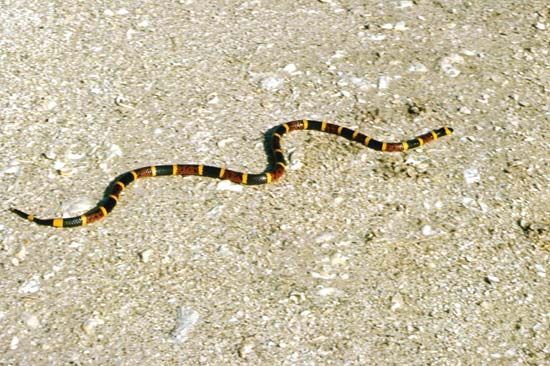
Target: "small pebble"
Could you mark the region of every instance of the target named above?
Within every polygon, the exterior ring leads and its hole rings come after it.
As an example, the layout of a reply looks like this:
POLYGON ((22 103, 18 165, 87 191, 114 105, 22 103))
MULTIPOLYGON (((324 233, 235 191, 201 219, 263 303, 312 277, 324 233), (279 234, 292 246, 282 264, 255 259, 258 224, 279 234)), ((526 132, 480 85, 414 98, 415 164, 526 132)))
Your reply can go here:
POLYGON ((21 245, 16 253, 14 253, 14 255, 19 261, 23 261, 25 259, 27 252, 26 246, 25 245, 21 245))
POLYGON ((315 243, 319 244, 321 243, 325 243, 333 240, 335 236, 333 233, 328 232, 318 235, 315 239, 315 243))
POLYGON ((287 72, 287 73, 291 74, 295 73, 297 69, 296 65, 291 63, 291 64, 286 65, 283 69, 283 71, 287 72))
POLYGON ((149 249, 145 250, 140 253, 139 254, 140 258, 143 263, 147 263, 150 262, 152 254, 153 254, 153 250, 149 249))
POLYGON ((311 272, 312 277, 314 278, 326 280, 331 280, 335 278, 337 274, 329 273, 323 271, 319 273, 317 272, 311 272))
POLYGON ((462 106, 459 108, 459 112, 466 115, 470 115, 471 114, 471 110, 467 107, 466 106, 462 106))
POLYGON ((381 41, 386 39, 386 36, 382 34, 375 34, 368 37, 373 41, 381 41))
POLYGON ((216 95, 214 95, 214 96, 210 98, 207 102, 207 104, 211 104, 214 105, 219 103, 220 102, 220 98, 216 95))
POLYGON ((200 317, 198 312, 188 307, 179 307, 176 322, 176 326, 173 335, 175 341, 179 343, 183 343, 187 338, 188 334, 190 331, 198 321, 200 317))
POLYGON ((424 225, 422 228, 422 234, 425 236, 429 236, 435 234, 435 232, 430 225, 424 225))
POLYGON ((343 291, 333 287, 323 287, 317 292, 318 294, 319 295, 324 297, 329 296, 339 296, 343 295, 343 291))
POLYGON ((255 345, 253 341, 249 339, 247 339, 242 343, 238 350, 239 357, 243 358, 247 358, 247 356, 253 352, 253 349, 255 345))
POLYGON ((541 22, 537 22, 535 25, 535 29, 536 28, 540 30, 545 30, 546 28, 545 24, 541 22))
POLYGON ((59 160, 56 160, 54 163, 53 167, 56 171, 60 171, 65 167, 65 163, 59 160))
POLYGON ((453 65, 458 64, 463 64, 465 59, 461 56, 457 54, 452 54, 449 56, 443 57, 440 62, 440 66, 443 72, 447 74, 450 77, 456 77, 460 74, 460 70, 459 70, 453 65))
POLYGON ((346 262, 349 258, 337 252, 333 254, 329 258, 331 265, 336 266, 345 264, 346 262))
POLYGON ((234 141, 234 139, 232 138, 228 138, 220 140, 217 144, 218 147, 222 148, 226 146, 230 143, 234 141))
POLYGON ((390 77, 386 76, 380 76, 378 80, 377 87, 382 90, 385 89, 387 89, 389 86, 390 77))
POLYGON ((404 31, 408 29, 404 21, 400 21, 395 24, 394 29, 398 31, 404 31))
POLYGON ((137 27, 140 28, 147 28, 149 26, 150 22, 148 20, 144 20, 142 21, 138 23, 137 22, 137 27))
POLYGON ((428 68, 423 64, 419 62, 415 62, 411 64, 408 69, 409 72, 417 72, 424 73, 428 71, 428 68))
POLYGON ((105 322, 101 319, 96 317, 87 320, 83 323, 81 327, 84 332, 88 335, 93 335, 97 326, 105 324, 103 323, 105 322))
POLYGON ((278 77, 268 77, 264 79, 263 79, 260 84, 263 89, 270 91, 274 91, 278 89, 283 85, 284 81, 282 78, 278 77))
POLYGON ((73 152, 69 150, 65 155, 66 158, 70 160, 75 161, 79 160, 85 157, 87 155, 84 153, 73 153, 73 152))
POLYGON ((543 265, 541 264, 535 264, 534 267, 536 271, 538 276, 542 278, 545 278, 546 276, 546 271, 543 265))
POLYGON ((10 349, 13 350, 17 349, 19 344, 19 338, 16 336, 14 336, 10 342, 10 349))
POLYGON ((121 157, 123 156, 123 152, 120 146, 116 144, 112 143, 114 144, 110 144, 106 156, 104 156, 104 159, 109 160, 117 157, 121 157))
POLYGON ((294 171, 299 170, 303 167, 303 164, 301 160, 299 159, 295 159, 290 161, 289 169, 294 171))
POLYGON ((397 293, 399 294, 394 295, 391 300, 391 304, 390 309, 391 311, 395 311, 402 307, 403 303, 403 299, 401 294, 397 293))
POLYGON ((23 284, 19 289, 19 293, 24 294, 31 294, 36 293, 40 290, 41 286, 40 287, 40 282, 37 276, 36 276, 32 278, 32 279, 25 282, 23 284))
POLYGON ((228 180, 220 180, 215 188, 219 191, 223 191, 242 192, 243 190, 243 186, 239 184, 234 183, 228 180))
POLYGON ((334 199, 334 204, 337 206, 344 202, 346 200, 343 197, 339 196, 334 199))
POLYGON ((25 312, 22 315, 22 319, 23 321, 29 328, 34 329, 38 328, 40 325, 40 323, 37 317, 31 313, 25 312))
POLYGON ((485 278, 486 282, 490 284, 494 284, 499 282, 500 281, 499 278, 493 275, 487 275, 485 278))
POLYGON ((477 168, 469 168, 464 170, 463 175, 466 183, 469 184, 478 183, 481 181, 480 174, 477 168))
POLYGON ((472 57, 476 55, 476 52, 471 50, 470 50, 465 49, 461 50, 461 53, 466 56, 472 57))
POLYGON ((45 104, 45 109, 50 111, 56 108, 57 106, 57 105, 56 101, 52 100, 48 100, 45 104))

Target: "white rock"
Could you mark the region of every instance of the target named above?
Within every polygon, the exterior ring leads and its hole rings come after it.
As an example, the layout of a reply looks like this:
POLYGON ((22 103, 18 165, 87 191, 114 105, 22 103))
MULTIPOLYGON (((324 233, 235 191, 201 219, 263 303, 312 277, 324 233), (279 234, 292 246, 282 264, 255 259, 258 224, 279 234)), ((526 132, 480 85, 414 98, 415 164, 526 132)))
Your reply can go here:
POLYGON ((153 250, 149 249, 145 250, 140 253, 139 254, 140 258, 143 263, 147 263, 150 262, 152 254, 153 254, 153 250))
POLYGON ((377 84, 378 89, 387 89, 389 86, 390 77, 386 76, 380 76, 377 84))
POLYGON ((471 50, 466 49, 462 49, 464 50, 461 50, 461 52, 463 55, 472 57, 476 55, 476 52, 471 50))
POLYGON ((26 246, 22 244, 19 248, 19 249, 14 255, 18 260, 22 261, 25 259, 27 252, 26 246))
POLYGON ((328 296, 340 296, 344 294, 344 292, 343 291, 333 287, 324 287, 317 291, 318 295, 325 297, 328 296))
POLYGON ((84 153, 75 153, 70 150, 69 149, 65 155, 66 158, 70 160, 75 161, 79 160, 85 157, 87 155, 84 153))
POLYGON ((31 294, 35 293, 39 291, 41 287, 39 279, 36 275, 33 278, 23 283, 23 284, 19 289, 19 293, 24 294, 31 294))
POLYGON ((349 98, 353 95, 348 91, 344 90, 343 91, 342 89, 341 93, 344 97, 349 98))
POLYGON ((291 64, 286 65, 282 70, 290 74, 293 74, 297 69, 296 65, 291 63, 291 64))
POLYGON ((40 325, 40 323, 37 317, 31 313, 25 312, 22 315, 22 319, 23 321, 29 328, 34 329, 38 328, 40 325))
POLYGON ((489 274, 489 275, 486 276, 486 281, 490 283, 490 284, 497 283, 500 281, 498 277, 489 274))
POLYGON ((398 8, 402 9, 406 8, 414 6, 413 5, 413 1, 408 0, 404 0, 399 2, 398 8))
POLYGON ((207 102, 207 104, 213 104, 211 105, 218 104, 220 102, 220 98, 216 95, 212 96, 207 102))
POLYGON ((315 239, 315 243, 319 244, 321 243, 325 243, 333 240, 335 236, 333 233, 327 232, 317 236, 315 239))
POLYGON ((336 252, 329 257, 331 265, 336 266, 345 264, 346 262, 349 258, 345 256, 338 252, 336 252))
POLYGON ((425 236, 429 236, 435 234, 435 232, 430 225, 424 225, 422 228, 422 234, 425 236))
POLYGON ((230 143, 234 141, 234 139, 230 137, 230 138, 223 139, 221 140, 217 143, 218 147, 222 148, 226 146, 230 143))
POLYGON ((477 168, 467 168, 469 169, 465 169, 463 173, 465 181, 467 184, 471 184, 476 183, 481 181, 480 174, 477 168))
POLYGON ((181 307, 178 311, 176 322, 176 326, 173 335, 175 341, 179 343, 183 343, 187 338, 188 334, 190 331, 198 321, 200 317, 198 312, 188 307, 181 307))
POLYGON ((53 168, 58 171, 63 169, 65 167, 65 163, 61 161, 57 160, 54 163, 53 168))
POLYGON ((408 29, 404 21, 400 21, 395 24, 394 29, 398 31, 404 31, 408 29))
POLYGON ((274 91, 278 89, 284 84, 284 80, 282 78, 273 76, 272 77, 268 77, 263 79, 260 84, 262 88, 267 90, 270 91, 274 91))
POLYGON ((92 335, 95 333, 95 329, 96 327, 104 324, 103 320, 97 317, 95 317, 85 321, 81 326, 83 331, 88 335, 92 335))
POLYGON ((462 106, 459 108, 459 112, 466 115, 470 115, 471 114, 471 110, 467 107, 466 106, 462 106))
POLYGON ((312 277, 317 279, 330 280, 334 279, 336 276, 336 274, 332 273, 328 273, 323 271, 323 272, 320 273, 316 272, 311 272, 312 277))
POLYGON ((453 65, 458 64, 463 64, 465 59, 461 56, 457 54, 452 54, 450 55, 442 58, 440 62, 440 66, 443 72, 447 74, 450 77, 456 77, 460 74, 460 70, 459 70, 453 65))
POLYGON ((246 339, 241 345, 238 350, 239 357, 243 358, 247 358, 248 355, 252 353, 255 345, 253 341, 249 339, 246 339))
POLYGON ((216 189, 220 191, 225 191, 242 192, 243 190, 243 186, 239 184, 234 183, 228 180, 222 180, 218 182, 216 189))
POLYGON ((294 171, 299 170, 303 167, 303 165, 302 161, 298 159, 293 159, 295 160, 292 160, 289 166, 289 169, 294 171))
POLYGON ((334 59, 339 59, 345 57, 347 54, 347 52, 343 50, 336 50, 332 56, 330 57, 334 59))
POLYGON ((122 156, 123 155, 122 150, 117 144, 111 144, 109 147, 108 153, 105 155, 105 159, 111 159, 122 156))
POLYGON ((382 34, 374 34, 369 37, 372 41, 381 41, 386 39, 386 36, 382 34))
POLYGON ((411 64, 408 69, 409 72, 418 72, 423 73, 428 71, 428 70, 426 66, 419 62, 415 62, 411 64))
POLYGON ((10 174, 19 175, 21 168, 18 161, 11 161, 8 165, 0 171, 0 175, 5 174, 10 174))
POLYGON ((546 271, 543 265, 541 264, 535 264, 534 266, 538 276, 542 278, 545 278, 546 276, 546 271))
POLYGON ((403 299, 401 293, 400 295, 399 293, 393 296, 392 296, 390 309, 392 310, 390 311, 395 311, 402 307, 403 303, 403 299))
POLYGON ((50 111, 56 108, 57 106, 57 102, 54 100, 48 100, 45 104, 45 109, 50 111))
POLYGON ((10 342, 10 349, 13 350, 17 349, 19 344, 19 338, 16 336, 14 336, 10 342))

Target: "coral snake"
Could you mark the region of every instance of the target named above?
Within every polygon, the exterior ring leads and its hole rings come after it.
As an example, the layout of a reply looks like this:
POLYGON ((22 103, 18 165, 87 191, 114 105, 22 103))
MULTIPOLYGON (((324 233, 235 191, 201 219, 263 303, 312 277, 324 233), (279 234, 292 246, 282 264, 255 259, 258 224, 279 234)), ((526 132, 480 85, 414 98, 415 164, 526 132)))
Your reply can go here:
POLYGON ((444 136, 451 135, 454 129, 448 127, 443 127, 421 135, 409 140, 396 143, 378 141, 355 130, 323 121, 317 121, 304 119, 289 122, 278 125, 272 131, 269 150, 272 156, 272 163, 271 168, 260 174, 252 174, 230 170, 223 167, 217 167, 199 164, 179 164, 150 166, 137 169, 119 175, 114 181, 110 183, 104 194, 104 198, 93 208, 81 215, 67 218, 61 218, 41 219, 14 208, 9 209, 19 216, 40 225, 58 227, 56 228, 82 226, 99 220, 107 216, 114 208, 118 202, 122 191, 131 183, 139 178, 172 175, 189 176, 187 175, 202 176, 229 180, 235 183, 246 185, 258 185, 271 183, 282 177, 287 166, 281 145, 281 139, 284 134, 296 130, 313 130, 341 136, 349 140, 363 144, 373 150, 385 152, 400 152, 415 148, 444 136))

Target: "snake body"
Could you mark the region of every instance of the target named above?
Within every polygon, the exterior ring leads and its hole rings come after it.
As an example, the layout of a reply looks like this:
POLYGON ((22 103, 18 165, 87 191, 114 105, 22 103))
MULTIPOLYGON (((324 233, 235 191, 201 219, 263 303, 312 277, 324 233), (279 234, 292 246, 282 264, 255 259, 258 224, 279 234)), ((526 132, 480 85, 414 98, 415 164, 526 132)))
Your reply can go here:
POLYGON ((235 183, 246 185, 258 185, 272 183, 283 176, 287 167, 281 144, 282 135, 297 130, 313 130, 338 135, 355 142, 361 143, 371 149, 384 152, 402 152, 418 147, 442 137, 452 134, 453 129, 449 127, 443 127, 418 136, 412 139, 400 142, 384 142, 376 140, 358 131, 324 121, 317 121, 304 119, 284 123, 277 126, 273 129, 268 150, 271 154, 273 163, 271 168, 262 173, 256 174, 235 171, 224 168, 199 164, 183 164, 161 165, 143 167, 123 173, 110 183, 104 194, 104 198, 93 208, 81 215, 67 218, 57 217, 59 218, 42 219, 14 208, 9 209, 14 213, 21 217, 37 224, 59 228, 83 226, 100 220, 108 215, 118 203, 122 191, 134 181, 140 178, 171 175, 190 176, 188 175, 201 176, 229 180, 235 183))

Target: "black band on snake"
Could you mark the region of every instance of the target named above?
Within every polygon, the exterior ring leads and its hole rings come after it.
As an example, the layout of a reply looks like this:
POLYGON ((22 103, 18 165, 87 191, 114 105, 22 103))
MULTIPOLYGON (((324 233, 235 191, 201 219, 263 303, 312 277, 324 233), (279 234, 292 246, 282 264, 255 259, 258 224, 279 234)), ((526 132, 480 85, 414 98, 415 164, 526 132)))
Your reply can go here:
POLYGON ((106 217, 114 208, 118 202, 121 192, 130 184, 139 178, 172 175, 186 176, 191 175, 230 180, 235 183, 246 185, 258 185, 272 183, 283 176, 287 167, 281 144, 281 139, 284 134, 297 130, 313 130, 338 135, 355 142, 361 143, 371 149, 384 152, 401 152, 418 147, 444 136, 451 135, 454 129, 448 127, 443 127, 429 132, 409 140, 396 143, 378 141, 357 131, 341 126, 325 122, 304 119, 281 124, 273 129, 269 150, 272 156, 273 164, 271 169, 259 174, 251 174, 244 172, 239 172, 223 168, 199 164, 183 164, 161 165, 144 167, 121 174, 111 183, 105 192, 104 197, 94 208, 79 216, 64 218, 41 219, 14 208, 9 209, 19 216, 40 225, 56 227, 58 228, 84 226, 106 217))

